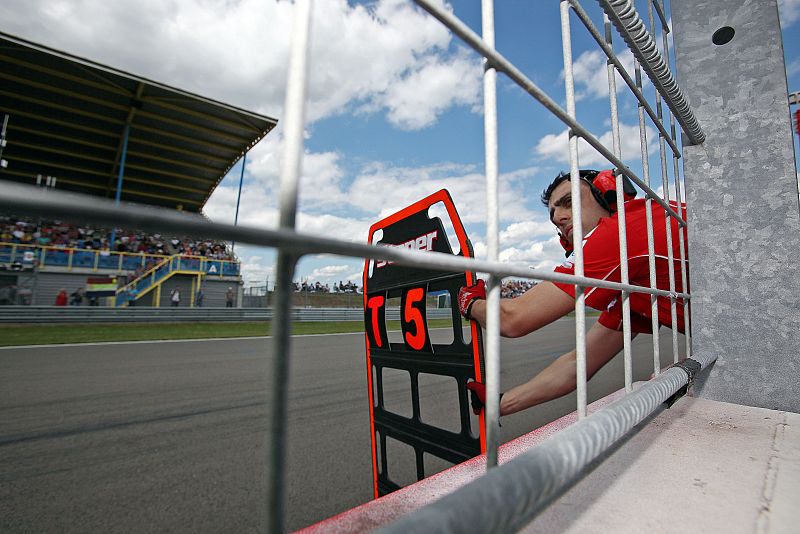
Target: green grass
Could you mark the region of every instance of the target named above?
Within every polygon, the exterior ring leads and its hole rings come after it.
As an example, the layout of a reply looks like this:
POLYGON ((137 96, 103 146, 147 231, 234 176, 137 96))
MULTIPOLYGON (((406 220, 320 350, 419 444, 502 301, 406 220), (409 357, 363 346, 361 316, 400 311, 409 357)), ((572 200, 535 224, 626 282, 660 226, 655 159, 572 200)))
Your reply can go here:
MULTIPOLYGON (((267 336, 271 334, 271 324, 264 322, 250 322, 246 323, 192 323, 76 325, 75 324, 0 326, 0 346, 9 346, 95 342, 214 338, 225 338, 259 336, 267 336)), ((343 321, 341 322, 299 322, 293 323, 292 333, 297 335, 306 334, 322 334, 356 332, 364 332, 363 323, 358 321, 343 321)), ((434 319, 429 321, 429 328, 446 327, 452 323, 447 319, 434 319)), ((391 330, 400 330, 399 321, 387 321, 387 327, 391 330)))

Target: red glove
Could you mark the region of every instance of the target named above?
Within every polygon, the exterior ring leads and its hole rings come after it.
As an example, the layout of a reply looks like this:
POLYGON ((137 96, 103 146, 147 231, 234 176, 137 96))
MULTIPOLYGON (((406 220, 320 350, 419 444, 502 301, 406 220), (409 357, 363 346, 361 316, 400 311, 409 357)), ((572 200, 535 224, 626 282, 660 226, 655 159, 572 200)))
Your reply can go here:
POLYGON ((471 307, 475 300, 486 300, 486 295, 485 282, 480 278, 475 285, 462 287, 459 289, 458 298, 458 304, 460 312, 466 319, 472 319, 470 312, 471 307))
MULTIPOLYGON (((469 381, 466 386, 470 393, 470 397, 472 410, 475 415, 479 415, 484 408, 486 396, 485 384, 475 381, 469 381)), ((502 401, 503 394, 502 392, 498 398, 502 401)))
POLYGON ((478 416, 485 406, 485 384, 475 381, 470 381, 466 386, 470 393, 472 412, 478 416))

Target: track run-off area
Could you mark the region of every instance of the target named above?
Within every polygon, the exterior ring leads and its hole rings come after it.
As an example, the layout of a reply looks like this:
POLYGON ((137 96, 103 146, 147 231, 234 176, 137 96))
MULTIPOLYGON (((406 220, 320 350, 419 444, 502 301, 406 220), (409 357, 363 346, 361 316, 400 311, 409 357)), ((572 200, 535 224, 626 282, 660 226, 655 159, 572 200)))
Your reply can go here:
MULTIPOLYGON (((260 338, 43 346, 0 349, 0 530, 4 532, 261 532, 265 524, 266 441, 270 433, 267 402, 271 381, 272 338, 260 338)), ((372 484, 367 379, 363 333, 293 336, 290 372, 286 503, 287 527, 296 530, 372 499, 372 484)), ((501 390, 522 383, 574 346, 574 318, 564 318, 530 336, 501 342, 501 390)), ((575 409, 574 394, 501 419, 503 442, 520 436, 575 409)), ((421 401, 432 421, 445 421, 455 416, 447 385, 433 380, 421 386, 421 401)), ((623 387, 623 365, 621 353, 589 382, 589 402, 623 387)), ((642 334, 634 342, 634 380, 646 380, 652 372, 652 337, 642 334)), ((384 386, 402 411, 406 391, 402 377, 384 386)), ((661 366, 672 363, 671 332, 661 329, 661 366)))

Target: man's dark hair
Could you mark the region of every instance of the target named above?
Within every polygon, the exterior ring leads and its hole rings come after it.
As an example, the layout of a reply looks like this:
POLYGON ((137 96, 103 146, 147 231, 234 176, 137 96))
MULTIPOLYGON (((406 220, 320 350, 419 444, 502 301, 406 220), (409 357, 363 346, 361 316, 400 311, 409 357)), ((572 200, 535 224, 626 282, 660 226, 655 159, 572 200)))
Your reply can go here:
POLYGON ((560 172, 555 178, 551 184, 544 190, 541 196, 541 200, 545 207, 549 207, 549 201, 552 194, 555 188, 559 186, 564 181, 570 180, 570 172, 560 172))
MULTIPOLYGON (((601 207, 610 212, 613 212, 611 205, 615 200, 611 200, 611 204, 603 195, 593 182, 599 171, 592 169, 579 169, 579 175, 580 179, 589 185, 591 191, 594 197, 601 207)), ((562 171, 557 175, 553 181, 545 190, 542 194, 541 199, 544 205, 548 208, 550 198, 554 189, 564 181, 570 180, 571 176, 570 172, 566 172, 562 171)), ((633 186, 628 183, 633 192, 632 198, 635 194, 635 190, 633 190, 633 186)))

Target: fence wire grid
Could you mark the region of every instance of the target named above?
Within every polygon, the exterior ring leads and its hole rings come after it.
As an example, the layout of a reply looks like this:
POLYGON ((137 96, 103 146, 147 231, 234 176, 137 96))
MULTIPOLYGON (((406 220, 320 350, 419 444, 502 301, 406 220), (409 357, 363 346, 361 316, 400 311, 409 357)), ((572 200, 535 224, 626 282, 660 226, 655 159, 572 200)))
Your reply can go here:
MULTIPOLYGON (((489 274, 485 349, 487 402, 487 463, 491 475, 479 484, 469 484, 456 493, 388 527, 389 531, 404 532, 426 529, 440 531, 511 531, 525 526, 545 504, 579 476, 581 470, 692 379, 680 368, 660 370, 657 296, 670 299, 674 362, 679 360, 677 306, 684 306, 686 358, 692 357, 689 326, 688 253, 683 230, 687 223, 681 215, 680 126, 686 143, 703 143, 703 133, 671 72, 668 17, 661 0, 646 1, 646 22, 630 0, 596 0, 604 14, 602 27, 596 26, 578 0, 559 0, 564 68, 566 110, 494 48, 494 0, 482 0, 482 37, 477 34, 438 1, 413 0, 484 59, 484 115, 487 216, 487 259, 474 259, 357 243, 299 233, 295 228, 303 144, 313 0, 295 0, 284 125, 285 139, 280 181, 280 225, 272 230, 210 222, 206 218, 110 202, 81 195, 44 193, 36 188, 9 184, 0 184, 0 206, 19 212, 85 220, 104 224, 125 225, 151 231, 169 231, 277 248, 278 252, 273 336, 276 357, 272 375, 275 381, 269 403, 272 419, 268 465, 268 532, 284 532, 284 465, 286 442, 288 360, 291 356, 291 293, 295 266, 302 255, 324 253, 375 260, 389 260, 403 265, 450 271, 472 271, 489 274), (650 287, 629 284, 624 198, 618 194, 621 282, 585 278, 582 247, 574 247, 574 275, 501 263, 499 257, 497 73, 505 76, 569 128, 569 152, 572 198, 580 198, 578 143, 580 138, 602 155, 615 170, 617 190, 622 190, 623 175, 646 194, 650 287), (500 282, 509 276, 576 285, 577 414, 580 421, 554 438, 555 446, 537 448, 520 469, 532 476, 520 483, 520 471, 497 466, 499 404, 500 310, 500 282), (623 310, 625 388, 629 395, 617 403, 587 418, 585 303, 585 288, 604 288, 620 291, 623 310), (585 27, 607 59, 612 147, 606 146, 577 121, 572 52, 573 21, 585 27), (629 296, 633 293, 650 294, 653 334, 653 380, 632 391, 631 316, 629 296), (617 76, 637 100, 641 153, 641 177, 622 160, 617 101, 617 76), (666 231, 669 266, 679 261, 682 291, 678 291, 673 268, 669 269, 669 290, 656 287, 652 210, 661 210, 677 222, 680 258, 673 258, 672 231, 666 231), (499 514, 486 514, 493 507, 473 506, 476 498, 490 499, 493 492, 513 482, 523 489, 514 493, 515 502, 494 508, 499 514), (652 124, 658 132, 660 183, 651 174, 646 125, 652 124), (634 55, 634 73, 628 73, 611 45, 614 29, 634 55), (583 440, 590 445, 586 452, 568 461, 558 446, 583 440), (655 88, 655 107, 645 98, 642 70, 655 88), (564 474, 556 486, 534 483, 555 470, 564 474), (518 510, 517 514, 500 513, 508 508, 518 510)), ((574 243, 583 241, 580 202, 572 202, 574 243)), ((694 355, 703 368, 712 363, 694 355)))

